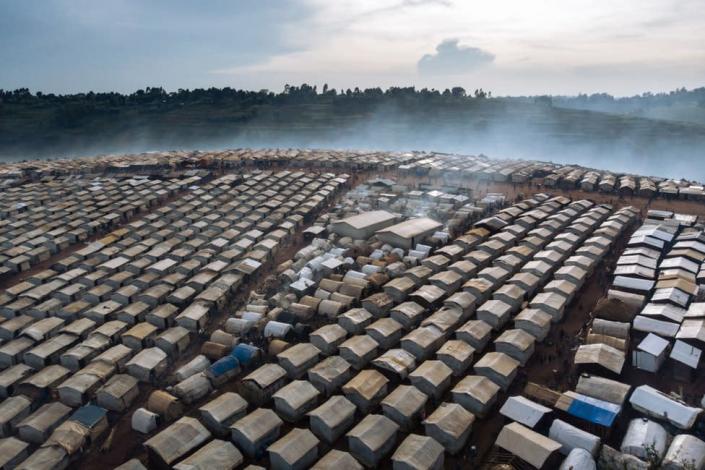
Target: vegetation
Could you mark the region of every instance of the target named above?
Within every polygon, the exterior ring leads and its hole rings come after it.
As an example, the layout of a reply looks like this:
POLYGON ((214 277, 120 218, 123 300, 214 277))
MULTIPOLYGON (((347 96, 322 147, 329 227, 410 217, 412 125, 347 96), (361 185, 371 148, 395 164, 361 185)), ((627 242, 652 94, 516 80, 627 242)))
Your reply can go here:
POLYGON ((384 90, 378 88, 338 91, 324 86, 320 93, 317 87, 304 84, 300 86, 286 86, 283 92, 251 91, 222 88, 167 91, 160 87, 148 88, 126 95, 113 92, 105 93, 92 92, 69 95, 34 93, 25 88, 12 91, 0 90, 0 155, 26 154, 53 155, 67 151, 108 151, 140 142, 145 146, 193 146, 195 139, 206 140, 225 136, 232 137, 247 129, 263 134, 280 130, 299 129, 325 130, 363 120, 384 105, 407 109, 419 108, 430 109, 468 107, 491 96, 480 89, 470 95, 460 87, 443 91, 394 87, 384 90))
MULTIPOLYGON (((702 123, 678 123, 639 118, 637 113, 625 114, 596 112, 582 108, 598 108, 605 102, 624 102, 606 95, 567 97, 495 97, 481 89, 469 91, 459 87, 444 90, 391 87, 385 90, 379 88, 338 90, 304 84, 300 86, 287 86, 280 92, 209 88, 169 92, 157 86, 129 94, 89 92, 69 95, 34 93, 27 89, 0 92, 0 157, 17 159, 160 149, 254 146, 284 146, 351 147, 397 149, 430 149, 453 151, 501 153, 514 156, 543 156, 555 158, 546 145, 561 145, 556 158, 566 154, 565 148, 582 149, 591 156, 624 145, 630 145, 634 154, 655 154, 675 142, 688 158, 690 149, 702 148, 705 137, 705 115, 702 123), (597 143, 602 147, 597 153, 592 146, 597 143)), ((619 105, 626 108, 628 103, 694 102, 702 99, 703 89, 689 91, 678 90, 672 94, 635 97, 619 105)))
POLYGON ((689 90, 682 88, 666 93, 652 93, 648 92, 630 97, 617 98, 605 93, 587 95, 583 94, 573 97, 559 96, 551 98, 553 105, 570 108, 613 113, 619 113, 655 119, 662 119, 691 122, 705 124, 705 87, 689 90))

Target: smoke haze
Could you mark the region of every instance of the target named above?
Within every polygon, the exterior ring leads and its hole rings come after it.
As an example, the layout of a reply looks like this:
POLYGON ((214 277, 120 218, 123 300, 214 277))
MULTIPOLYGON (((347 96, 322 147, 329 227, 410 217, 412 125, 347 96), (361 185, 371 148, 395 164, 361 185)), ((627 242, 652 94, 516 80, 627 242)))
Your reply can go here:
POLYGON ((7 160, 34 158, 61 158, 113 153, 128 153, 155 150, 209 150, 244 147, 261 148, 325 148, 402 151, 421 150, 476 155, 481 153, 493 158, 528 159, 580 165, 619 172, 705 181, 705 165, 701 164, 705 145, 705 126, 677 123, 534 105, 515 103, 452 112, 433 110, 412 112, 385 104, 369 115, 337 124, 331 119, 304 123, 294 120, 274 120, 269 116, 259 117, 237 126, 212 125, 207 123, 169 129, 164 126, 124 125, 116 132, 94 138, 87 133, 80 138, 43 148, 24 147, 0 150, 0 158, 7 160))

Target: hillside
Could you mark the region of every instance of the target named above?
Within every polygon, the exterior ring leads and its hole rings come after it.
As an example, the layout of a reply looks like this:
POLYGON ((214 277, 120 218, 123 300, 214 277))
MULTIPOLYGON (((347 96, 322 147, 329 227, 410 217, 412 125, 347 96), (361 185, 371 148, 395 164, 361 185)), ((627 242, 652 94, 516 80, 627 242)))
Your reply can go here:
POLYGON ((692 123, 705 125, 705 87, 688 90, 682 88, 666 93, 648 93, 627 97, 617 97, 604 93, 588 95, 584 94, 576 96, 557 96, 551 97, 552 105, 568 108, 620 114, 631 116, 692 123))
POLYGON ((0 107, 0 158, 15 159, 162 149, 249 146, 376 148, 395 150, 425 149, 571 162, 617 170, 682 177, 692 173, 705 145, 705 125, 641 118, 628 115, 564 108, 527 100, 485 97, 483 92, 467 97, 463 89, 441 92, 398 88, 385 91, 378 89, 341 93, 320 93, 304 85, 280 94, 231 90, 195 90, 169 94, 158 88, 127 96, 118 94, 55 96, 26 94, 8 97, 6 92, 0 107))

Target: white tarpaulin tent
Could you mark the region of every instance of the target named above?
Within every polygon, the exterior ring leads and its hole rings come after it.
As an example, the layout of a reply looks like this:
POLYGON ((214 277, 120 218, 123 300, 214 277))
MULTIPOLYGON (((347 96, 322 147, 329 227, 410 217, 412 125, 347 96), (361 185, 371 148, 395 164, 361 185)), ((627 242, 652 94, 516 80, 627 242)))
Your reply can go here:
POLYGON ((632 407, 648 416, 658 419, 662 419, 667 421, 680 429, 689 430, 693 425, 697 417, 703 410, 699 408, 688 406, 647 385, 642 385, 634 390, 629 400, 632 407))
POLYGON ((674 437, 667 451, 662 463, 663 470, 674 470, 701 469, 705 468, 705 442, 691 435, 683 434, 679 434, 674 437))
POLYGON ((534 402, 522 396, 513 396, 508 398, 500 410, 500 414, 531 428, 534 428, 544 416, 552 411, 551 409, 534 402))
POLYGON ((593 456, 597 455, 601 444, 600 438, 567 423, 559 419, 555 419, 552 423, 549 432, 549 437, 562 445, 560 452, 567 456, 572 450, 579 448, 586 450, 593 456))
POLYGON ((595 461, 589 452, 580 448, 574 448, 568 455, 559 468, 559 470, 596 470, 596 465, 595 461))
POLYGON ((622 441, 620 449, 623 453, 629 454, 646 461, 650 452, 654 452, 659 458, 663 456, 666 450, 668 443, 669 436, 666 430, 659 424, 644 418, 636 418, 631 421, 622 441))

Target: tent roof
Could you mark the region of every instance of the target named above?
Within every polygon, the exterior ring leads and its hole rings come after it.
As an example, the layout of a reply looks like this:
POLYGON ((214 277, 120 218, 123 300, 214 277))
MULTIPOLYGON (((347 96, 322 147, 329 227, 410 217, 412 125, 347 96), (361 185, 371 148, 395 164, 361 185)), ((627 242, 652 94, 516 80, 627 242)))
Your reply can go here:
POLYGON ((580 418, 592 423, 607 427, 611 427, 621 410, 621 406, 602 400, 571 391, 562 394, 555 406, 572 415, 580 418))
POLYGON ((664 353, 670 344, 668 341, 650 332, 637 346, 638 349, 654 356, 658 356, 664 353))
POLYGON ((703 468, 705 465, 705 442, 691 435, 685 434, 680 434, 675 436, 669 447, 663 460, 663 464, 665 468, 671 468, 671 465, 676 468, 686 462, 692 463, 692 467, 685 468, 703 468))
POLYGON ((516 422, 513 422, 503 427, 495 443, 498 446, 513 454, 537 468, 541 468, 552 455, 561 448, 561 444, 538 433, 516 422))
POLYGON ((375 233, 391 233, 402 238, 412 238, 427 232, 439 229, 444 225, 428 217, 423 217, 421 218, 413 218, 403 222, 391 226, 378 231, 375 233))
POLYGON ((636 388, 632 394, 629 400, 632 406, 636 409, 649 416, 666 420, 675 426, 681 429, 690 429, 693 425, 697 417, 703 410, 700 408, 690 407, 676 400, 648 385, 643 385, 636 388))
POLYGON ((181 456, 204 443, 211 435, 210 433, 197 419, 188 417, 183 417, 145 442, 145 446, 151 449, 167 464, 172 464, 181 456))
POLYGON ((617 374, 621 373, 625 360, 625 356, 623 352, 604 344, 593 344, 581 345, 578 349, 575 355, 575 364, 598 364, 617 374))
POLYGON ((576 392, 598 399, 607 401, 621 406, 623 404, 631 390, 631 386, 617 381, 594 375, 582 374, 580 377, 576 386, 576 392))
POLYGON ((476 370, 483 368, 489 368, 496 372, 502 376, 507 377, 519 367, 519 362, 512 358, 506 354, 499 352, 488 352, 473 366, 476 370))
POLYGON ((373 211, 365 212, 339 220, 333 221, 334 224, 346 224, 355 229, 362 229, 381 223, 392 221, 397 217, 397 215, 384 210, 373 211))
POLYGON ((472 375, 467 375, 452 389, 453 393, 457 393, 468 394, 483 404, 487 403, 495 397, 500 390, 500 386, 496 384, 488 378, 484 376, 472 375))
POLYGON ((500 414, 531 428, 535 427, 538 422, 542 419, 544 415, 551 412, 551 409, 534 402, 522 396, 519 395, 508 398, 500 410, 500 414))
POLYGON ((676 340, 672 349, 669 357, 674 360, 695 369, 697 368, 702 354, 702 350, 694 347, 680 340, 676 340))

